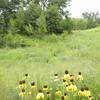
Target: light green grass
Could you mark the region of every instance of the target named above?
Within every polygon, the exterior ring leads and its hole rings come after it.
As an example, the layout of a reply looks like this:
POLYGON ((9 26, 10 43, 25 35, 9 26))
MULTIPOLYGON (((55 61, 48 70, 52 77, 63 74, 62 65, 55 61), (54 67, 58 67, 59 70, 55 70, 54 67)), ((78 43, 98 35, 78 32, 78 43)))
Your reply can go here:
POLYGON ((48 83, 50 80, 50 76, 57 72, 57 73, 62 74, 66 68, 67 69, 73 73, 78 73, 76 72, 81 71, 84 75, 86 78, 85 80, 87 85, 91 90, 95 98, 95 100, 100 100, 100 27, 97 27, 99 28, 83 31, 76 31, 72 34, 68 36, 67 36, 65 40, 62 40, 61 37, 58 37, 56 41, 57 42, 51 42, 48 36, 47 39, 43 40, 39 40, 34 42, 33 47, 22 48, 14 49, 0 49, 0 100, 20 100, 17 93, 16 88, 18 85, 18 81, 23 78, 22 77, 24 73, 29 73, 31 77, 31 81, 32 80, 38 81, 38 84, 48 83))

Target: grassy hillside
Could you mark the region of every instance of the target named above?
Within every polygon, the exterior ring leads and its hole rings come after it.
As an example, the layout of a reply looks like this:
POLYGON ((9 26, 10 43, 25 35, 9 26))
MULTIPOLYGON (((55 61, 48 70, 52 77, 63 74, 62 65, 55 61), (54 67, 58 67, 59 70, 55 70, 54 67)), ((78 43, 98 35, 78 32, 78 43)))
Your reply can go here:
POLYGON ((30 80, 34 80, 36 81, 38 85, 42 85, 45 83, 49 83, 50 81, 50 77, 55 73, 62 75, 66 69, 70 71, 71 73, 75 73, 75 74, 79 71, 80 71, 84 74, 85 78, 86 76, 85 81, 87 85, 91 90, 95 99, 96 100, 100 100, 100 27, 97 27, 99 28, 89 30, 81 31, 75 31, 74 34, 72 34, 66 37, 65 40, 62 40, 61 37, 56 37, 58 38, 54 41, 56 42, 51 42, 49 37, 47 38, 48 39, 35 41, 32 47, 23 48, 13 49, 0 49, 0 100, 20 100, 19 96, 18 96, 16 88, 18 85, 19 80, 22 79, 22 78, 25 73, 29 73, 31 77, 30 76, 30 80))

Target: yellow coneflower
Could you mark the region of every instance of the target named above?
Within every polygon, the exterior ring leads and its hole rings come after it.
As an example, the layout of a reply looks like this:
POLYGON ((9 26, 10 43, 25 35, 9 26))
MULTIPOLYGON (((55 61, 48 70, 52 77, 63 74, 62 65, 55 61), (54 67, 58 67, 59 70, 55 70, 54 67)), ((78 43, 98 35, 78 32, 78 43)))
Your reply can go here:
POLYGON ((78 92, 78 96, 85 96, 84 88, 81 88, 78 92))
POLYGON ((22 89, 23 87, 23 82, 21 81, 19 81, 19 88, 22 89))
POLYGON ((67 100, 68 100, 68 94, 66 93, 64 93, 64 99, 67 100))
POLYGON ((47 97, 50 97, 51 95, 49 91, 46 93, 47 97))
POLYGON ((37 100, 44 100, 45 97, 43 91, 42 93, 42 89, 41 91, 40 89, 36 97, 37 100))
POLYGON ((65 73, 63 77, 64 80, 69 80, 70 78, 69 72, 66 70, 65 69, 65 73))
POLYGON ((69 81, 70 84, 74 84, 74 79, 70 79, 70 83, 69 81))
POLYGON ((25 89, 22 89, 20 93, 19 92, 19 97, 20 95, 22 99, 26 94, 25 89))
POLYGON ((66 85, 64 86, 68 85, 68 82, 67 81, 63 79, 63 85, 66 85))
POLYGON ((60 97, 61 95, 61 91, 60 90, 56 90, 56 94, 55 92, 56 96, 60 97))
POLYGON ((65 100, 64 96, 61 96, 61 100, 65 100))
POLYGON ((88 87, 85 87, 84 93, 85 95, 85 97, 87 97, 91 96, 91 93, 88 87))
POLYGON ((19 89, 23 89, 26 88, 26 84, 25 80, 21 80, 20 82, 19 80, 19 89))
POLYGON ((61 96, 61 100, 68 100, 68 96, 67 93, 64 93, 64 96, 61 96))
POLYGON ((23 80, 22 81, 23 88, 26 88, 26 82, 27 81, 23 80))
POLYGON ((54 74, 54 82, 60 81, 59 80, 58 74, 54 74))
POLYGON ((70 76, 70 80, 75 80, 75 77, 72 73, 70 76))
POLYGON ((47 85, 44 85, 43 87, 43 91, 47 92, 49 90, 47 85))
POLYGON ((77 78, 79 80, 83 80, 83 76, 81 72, 79 72, 77 78))
POLYGON ((29 74, 27 72, 25 75, 25 79, 29 78, 29 74))
POLYGON ((89 100, 93 100, 94 97, 93 96, 89 96, 88 99, 89 100))
POLYGON ((67 87, 66 85, 66 90, 72 92, 77 91, 77 87, 73 82, 71 85, 70 83, 67 87))
POLYGON ((36 87, 35 82, 32 82, 31 85, 31 89, 35 89, 36 87))

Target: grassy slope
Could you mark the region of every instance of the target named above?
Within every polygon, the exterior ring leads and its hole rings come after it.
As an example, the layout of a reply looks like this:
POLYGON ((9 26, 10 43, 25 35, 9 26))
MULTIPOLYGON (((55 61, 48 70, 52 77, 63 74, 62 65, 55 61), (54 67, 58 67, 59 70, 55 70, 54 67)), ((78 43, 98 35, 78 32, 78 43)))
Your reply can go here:
POLYGON ((83 31, 78 31, 71 35, 66 38, 67 39, 62 41, 60 40, 55 43, 51 43, 49 40, 47 43, 47 40, 43 41, 39 41, 35 42, 33 47, 24 48, 20 48, 11 50, 3 49, 0 50, 0 100, 17 100, 19 99, 15 88, 16 88, 17 85, 19 80, 21 79, 23 74, 27 72, 32 76, 32 79, 30 80, 37 80, 38 82, 38 84, 43 84, 44 80, 46 83, 46 79, 49 83, 49 77, 55 72, 59 72, 57 73, 62 74, 65 69, 67 69, 71 72, 77 73, 78 71, 82 71, 86 77, 86 82, 91 89, 95 97, 96 95, 97 99, 98 100, 100 100, 100 54, 100 28, 97 28, 95 29, 83 31))

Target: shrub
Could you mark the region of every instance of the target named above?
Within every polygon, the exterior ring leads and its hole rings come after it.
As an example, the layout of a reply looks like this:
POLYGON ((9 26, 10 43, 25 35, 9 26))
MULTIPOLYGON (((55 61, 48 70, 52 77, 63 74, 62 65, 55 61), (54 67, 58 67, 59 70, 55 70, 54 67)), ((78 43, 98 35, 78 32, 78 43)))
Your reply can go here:
POLYGON ((53 32, 50 36, 50 41, 52 42, 56 42, 57 40, 57 35, 54 33, 53 32))
POLYGON ((68 36, 69 32, 68 34, 68 31, 64 31, 61 35, 61 37, 63 40, 67 37, 65 36, 68 36))
POLYGON ((27 39, 26 37, 16 34, 16 35, 10 33, 8 34, 7 34, 2 38, 3 44, 5 47, 9 47, 13 48, 20 47, 30 46, 34 43, 33 42, 31 39, 27 39))
POLYGON ((73 18, 72 21, 73 25, 73 29, 76 30, 82 30, 87 29, 87 20, 86 19, 78 18, 73 18))

